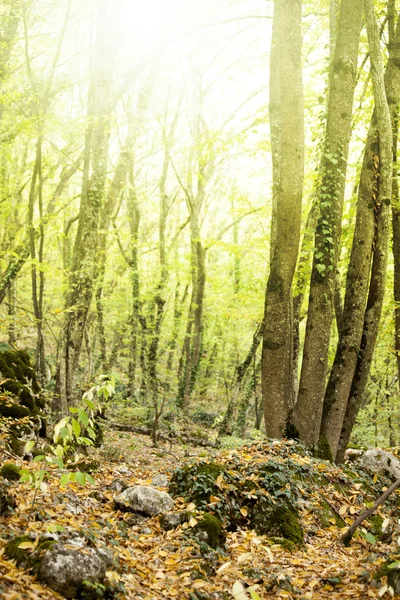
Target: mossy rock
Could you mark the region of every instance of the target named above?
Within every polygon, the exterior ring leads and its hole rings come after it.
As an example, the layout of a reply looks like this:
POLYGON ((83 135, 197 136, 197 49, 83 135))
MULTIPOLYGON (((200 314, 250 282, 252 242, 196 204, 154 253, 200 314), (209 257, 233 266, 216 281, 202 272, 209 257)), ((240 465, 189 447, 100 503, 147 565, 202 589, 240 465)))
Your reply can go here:
POLYGON ((31 416, 30 415, 30 411, 25 407, 12 401, 7 399, 8 400, 0 400, 0 417, 9 418, 16 420, 31 416))
POLYGON ((0 390, 9 392, 18 397, 20 404, 24 406, 29 410, 31 414, 37 414, 40 409, 44 408, 44 401, 40 393, 40 387, 30 360, 29 354, 23 350, 5 350, 0 353, 0 374, 6 379, 0 386, 0 390))
POLYGON ((275 538, 283 538, 292 542, 297 545, 302 545, 304 541, 304 535, 297 510, 289 502, 272 505, 262 499, 254 506, 253 513, 251 520, 251 524, 257 534, 264 535, 275 538))
POLYGON ((15 481, 19 480, 20 476, 20 470, 18 466, 16 464, 12 463, 6 463, 1 467, 0 472, 0 476, 9 481, 15 481))
POLYGON ((200 541, 206 542, 211 548, 215 549, 218 547, 222 547, 226 538, 222 522, 216 516, 206 512, 192 530, 192 534, 200 541))
POLYGON ((328 441, 325 436, 321 436, 316 446, 313 448, 312 453, 315 458, 319 458, 321 460, 326 460, 330 462, 334 462, 334 460, 330 446, 328 441))
POLYGON ((9 436, 8 435, 7 442, 8 446, 13 454, 17 456, 22 457, 24 456, 24 450, 26 442, 20 439, 14 435, 13 434, 9 436))
POLYGON ((16 502, 14 497, 10 495, 9 490, 9 483, 4 481, 0 483, 0 516, 3 516, 10 512, 11 509, 15 508, 16 502))
POLYGON ((15 561, 16 565, 25 569, 37 571, 39 567, 44 553, 48 550, 56 543, 55 540, 41 538, 33 553, 31 548, 20 548, 20 545, 25 542, 34 542, 32 536, 26 535, 18 536, 10 540, 6 545, 4 549, 4 553, 7 558, 15 561))
POLYGON ((283 548, 289 552, 293 552, 296 548, 296 544, 292 541, 288 539, 280 537, 270 537, 269 540, 274 544, 278 544, 283 548))

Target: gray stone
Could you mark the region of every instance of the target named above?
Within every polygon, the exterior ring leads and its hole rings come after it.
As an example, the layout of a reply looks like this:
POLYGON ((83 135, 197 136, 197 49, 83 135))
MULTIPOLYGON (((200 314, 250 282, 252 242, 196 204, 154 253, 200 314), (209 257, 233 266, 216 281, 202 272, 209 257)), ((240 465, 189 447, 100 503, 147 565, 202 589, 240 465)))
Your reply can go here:
POLYGON ((181 511, 177 512, 169 512, 162 515, 160 519, 160 523, 162 528, 167 531, 174 529, 179 526, 187 520, 188 516, 186 511, 181 511))
POLYGON ((45 554, 40 565, 38 575, 38 579, 47 585, 53 590, 61 594, 66 598, 71 599, 79 595, 84 589, 86 594, 90 593, 83 582, 88 581, 92 583, 102 583, 105 577, 106 571, 111 565, 113 561, 111 553, 106 550, 102 550, 85 547, 86 548, 70 548, 56 542, 45 554))
POLYGON ((161 492, 154 488, 147 486, 135 486, 126 489, 118 496, 114 499, 117 507, 122 509, 129 510, 143 514, 151 517, 156 515, 165 513, 172 510, 174 502, 170 495, 165 492, 161 492))
POLYGON ((153 486, 158 487, 168 487, 169 483, 169 478, 164 474, 157 474, 152 480, 151 482, 153 486))
POLYGON ((115 492, 120 493, 127 489, 129 487, 128 486, 123 480, 116 478, 110 485, 108 489, 115 492))

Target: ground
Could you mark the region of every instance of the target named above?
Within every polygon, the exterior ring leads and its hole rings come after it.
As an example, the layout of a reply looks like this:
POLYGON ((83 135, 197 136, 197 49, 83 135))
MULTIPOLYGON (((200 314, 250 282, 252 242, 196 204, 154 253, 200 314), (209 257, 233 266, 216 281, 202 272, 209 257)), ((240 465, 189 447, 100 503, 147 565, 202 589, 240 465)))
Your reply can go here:
MULTIPOLYGON (((260 462, 265 461, 266 446, 255 444, 244 449, 219 451, 189 446, 166 445, 153 450, 149 436, 109 431, 105 437, 106 445, 91 452, 101 466, 95 475, 95 489, 88 484, 83 488, 76 484, 60 489, 58 477, 49 478, 47 492, 39 492, 30 515, 33 493, 27 484, 14 483, 10 484, 18 506, 14 514, 0 518, 0 597, 5 600, 35 599, 48 600, 62 597, 37 583, 34 577, 16 567, 4 557, 4 546, 12 536, 26 534, 40 535, 55 525, 83 530, 96 543, 104 542, 118 560, 114 570, 108 573, 108 579, 120 593, 115 597, 136 600, 180 599, 250 599, 250 589, 257 593, 259 598, 334 599, 365 600, 369 598, 391 597, 385 590, 386 578, 374 582, 372 575, 387 558, 397 552, 397 534, 389 544, 359 536, 346 549, 339 539, 344 530, 338 526, 341 520, 325 512, 325 520, 316 516, 327 500, 330 508, 348 524, 364 509, 361 484, 350 486, 335 485, 335 476, 340 477, 341 471, 325 462, 318 462, 321 475, 327 478, 325 487, 307 494, 307 502, 300 511, 305 537, 305 545, 297 547, 283 545, 243 527, 227 533, 224 549, 205 553, 190 534, 201 518, 194 503, 179 497, 175 499, 176 509, 190 511, 190 521, 171 531, 163 532, 157 516, 138 524, 130 513, 116 512, 113 505, 114 492, 107 488, 117 477, 129 485, 150 485, 153 477, 161 473, 171 476, 178 466, 183 466, 197 454, 202 459, 228 463, 239 456, 241 460, 260 462), (77 505, 59 502, 60 496, 73 493, 79 498, 77 505), (103 503, 90 497, 94 490, 104 492, 103 503), (317 510, 308 510, 314 503, 317 510)), ((289 442, 278 442, 271 448, 276 461, 282 448, 286 451, 289 442)), ((393 509, 393 501, 391 508, 382 508, 381 517, 385 519, 393 509)), ((308 462, 308 457, 293 455, 292 460, 308 462)), ((2 456, 2 462, 10 462, 10 456, 2 456)), ((33 462, 27 468, 37 468, 33 462)), ((26 468, 27 463, 20 462, 26 468)))

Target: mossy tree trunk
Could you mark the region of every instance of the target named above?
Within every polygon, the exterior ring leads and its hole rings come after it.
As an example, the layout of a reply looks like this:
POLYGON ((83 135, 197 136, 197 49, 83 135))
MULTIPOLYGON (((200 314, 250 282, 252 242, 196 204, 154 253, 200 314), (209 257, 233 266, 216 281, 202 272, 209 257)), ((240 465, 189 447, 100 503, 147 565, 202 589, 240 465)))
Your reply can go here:
POLYGON ((358 53, 363 11, 363 0, 342 0, 340 12, 336 44, 331 68, 329 88, 329 98, 324 146, 318 173, 317 192, 319 211, 315 234, 314 252, 310 286, 306 331, 297 405, 295 411, 295 422, 300 434, 300 440, 310 447, 318 441, 321 424, 323 401, 325 391, 331 327, 333 312, 337 265, 340 248, 341 227, 353 107, 354 92, 356 83, 358 53))
POLYGON ((292 283, 297 260, 300 239, 301 211, 304 174, 304 114, 302 72, 302 37, 301 33, 302 3, 298 1, 275 0, 273 30, 271 46, 271 76, 270 87, 271 133, 273 152, 273 194, 275 206, 271 228, 272 240, 270 272, 266 293, 262 358, 262 383, 266 433, 270 437, 282 437, 288 412, 293 404, 293 364, 292 283))
MULTIPOLYGON (((398 25, 395 36, 390 45, 389 63, 385 82, 384 83, 382 60, 380 54, 379 36, 371 4, 365 12, 371 58, 375 102, 378 116, 380 169, 379 191, 376 203, 376 225, 369 292, 359 353, 343 424, 335 462, 344 462, 344 456, 357 415, 362 405, 369 377, 370 369, 378 334, 385 293, 390 223, 390 201, 393 189, 392 183, 397 177, 397 173, 393 166, 392 156, 395 164, 397 143, 398 121, 398 108, 400 101, 400 29, 398 25)), ((397 181, 394 190, 396 196, 397 181)))
MULTIPOLYGON (((379 37, 372 4, 365 0, 365 10, 370 48, 375 107, 365 149, 360 181, 356 221, 346 287, 346 291, 341 333, 325 396, 321 432, 321 436, 328 441, 334 459, 337 455, 347 409, 349 410, 349 422, 345 427, 340 453, 344 454, 345 439, 349 437, 358 404, 362 402, 360 393, 355 403, 355 395, 348 409, 348 403, 353 386, 359 385, 355 378, 363 379, 363 387, 368 377, 370 363, 376 339, 375 324, 370 320, 377 318, 379 324, 381 298, 384 290, 384 272, 386 268, 387 250, 388 204, 390 204, 392 180, 392 134, 390 114, 383 81, 383 65, 380 52, 379 37), (371 262, 374 250, 374 243, 379 243, 373 269, 371 275, 371 262), (357 363, 364 371, 362 375, 359 369, 356 373, 357 363), (359 358, 364 362, 358 364, 359 358)), ((395 75, 395 61, 391 60, 388 65, 385 76, 387 89, 391 89, 392 82, 395 75)))

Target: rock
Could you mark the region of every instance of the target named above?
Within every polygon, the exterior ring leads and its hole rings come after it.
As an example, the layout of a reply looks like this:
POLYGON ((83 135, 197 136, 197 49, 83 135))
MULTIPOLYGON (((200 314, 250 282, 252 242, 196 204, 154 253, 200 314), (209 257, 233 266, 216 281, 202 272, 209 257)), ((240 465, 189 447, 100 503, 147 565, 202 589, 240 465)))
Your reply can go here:
POLYGON ((188 520, 188 513, 185 511, 181 511, 177 512, 168 512, 162 515, 160 519, 160 523, 162 528, 167 531, 174 529, 182 524, 188 520))
POLYGON ((393 568, 388 571, 388 583, 393 589, 395 596, 400 595, 400 565, 393 568))
POLYGON ((157 474, 152 480, 151 482, 153 486, 158 487, 168 487, 169 483, 169 481, 168 477, 164 474, 157 474))
POLYGON ((130 476, 132 476, 133 473, 132 472, 128 467, 124 466, 123 466, 119 468, 115 471, 121 475, 130 476))
POLYGON ((153 533, 151 529, 148 527, 142 527, 140 530, 140 534, 145 535, 151 535, 153 533))
POLYGON ((174 503, 173 499, 165 492, 161 492, 154 488, 147 486, 136 486, 125 489, 119 496, 117 496, 114 500, 117 507, 122 509, 140 513, 151 517, 160 514, 165 513, 173 509, 174 503))
POLYGON ((57 505, 58 504, 65 504, 65 510, 69 511, 72 514, 81 514, 85 511, 78 496, 72 492, 67 492, 64 494, 57 494, 54 498, 53 502, 57 505))
POLYGON ((9 494, 9 490, 8 488, 9 484, 5 482, 0 482, 0 516, 3 516, 8 513, 11 509, 15 508, 16 504, 14 497, 9 494))
POLYGON ((120 493, 127 489, 128 485, 122 480, 120 479, 116 479, 109 485, 108 489, 115 492, 120 493))
POLYGON ((263 500, 259 500, 254 507, 251 523, 257 534, 262 535, 267 535, 271 537, 283 538, 297 545, 302 545, 304 541, 304 534, 297 511, 289 502, 277 504, 273 506, 263 500))
POLYGON ((83 592, 85 593, 85 598, 96 598, 96 590, 89 587, 83 582, 89 582, 93 584, 103 582, 105 577, 106 571, 111 565, 113 561, 112 556, 107 550, 102 550, 85 547, 86 548, 70 548, 56 542, 50 549, 46 551, 40 565, 38 572, 38 579, 47 585, 53 590, 60 593, 66 598, 73 599, 83 592), (89 594, 92 590, 93 595, 89 594))
POLYGON ((361 455, 358 459, 359 464, 364 468, 369 470, 374 473, 385 472, 392 476, 395 480, 400 478, 400 461, 388 452, 378 448, 379 449, 374 449, 368 450, 361 455))
POLYGON ((106 503, 107 501, 107 499, 103 492, 99 490, 95 490, 89 494, 89 497, 94 499, 101 503, 106 503))
POLYGON ((222 523, 217 517, 208 513, 205 513, 202 518, 192 530, 194 536, 199 542, 204 542, 213 549, 223 546, 226 536, 222 523))

